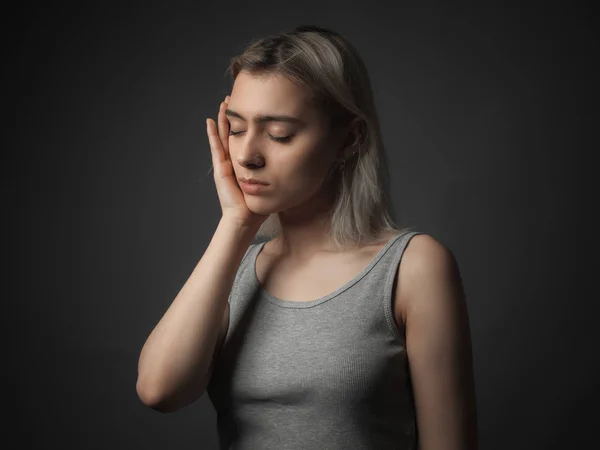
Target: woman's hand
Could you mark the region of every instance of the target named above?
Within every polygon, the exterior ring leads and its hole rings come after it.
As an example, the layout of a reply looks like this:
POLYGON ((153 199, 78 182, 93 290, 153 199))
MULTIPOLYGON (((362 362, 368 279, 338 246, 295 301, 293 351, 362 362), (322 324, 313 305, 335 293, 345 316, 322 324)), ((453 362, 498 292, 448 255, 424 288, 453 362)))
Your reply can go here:
POLYGON ((257 214, 248 209, 244 196, 238 184, 229 153, 229 123, 225 113, 229 99, 228 95, 223 103, 221 102, 218 114, 218 129, 213 119, 206 119, 208 137, 211 149, 215 183, 224 218, 227 217, 242 226, 258 227, 270 216, 257 214))

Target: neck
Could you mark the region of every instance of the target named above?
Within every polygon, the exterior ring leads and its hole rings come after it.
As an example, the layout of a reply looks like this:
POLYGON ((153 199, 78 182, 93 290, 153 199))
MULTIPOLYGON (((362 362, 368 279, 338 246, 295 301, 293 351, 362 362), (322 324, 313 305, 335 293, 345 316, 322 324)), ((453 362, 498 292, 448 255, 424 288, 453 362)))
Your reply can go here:
POLYGON ((301 205, 284 211, 278 214, 281 230, 280 235, 273 239, 273 246, 278 254, 293 259, 302 260, 310 258, 314 254, 322 252, 334 252, 338 251, 334 246, 330 239, 326 236, 330 228, 335 198, 334 190, 328 188, 320 194, 301 205))

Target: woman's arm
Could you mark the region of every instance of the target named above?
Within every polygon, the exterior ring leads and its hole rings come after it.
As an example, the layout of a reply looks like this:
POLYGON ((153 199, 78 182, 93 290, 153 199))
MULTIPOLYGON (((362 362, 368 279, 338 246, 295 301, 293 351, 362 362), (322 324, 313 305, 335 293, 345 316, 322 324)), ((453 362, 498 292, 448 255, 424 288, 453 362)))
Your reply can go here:
POLYGON ((476 450, 478 446, 477 419, 469 322, 464 292, 458 265, 451 251, 429 235, 423 234, 414 236, 405 250, 400 266, 396 301, 406 327, 406 344, 415 402, 420 445, 420 450, 476 450))

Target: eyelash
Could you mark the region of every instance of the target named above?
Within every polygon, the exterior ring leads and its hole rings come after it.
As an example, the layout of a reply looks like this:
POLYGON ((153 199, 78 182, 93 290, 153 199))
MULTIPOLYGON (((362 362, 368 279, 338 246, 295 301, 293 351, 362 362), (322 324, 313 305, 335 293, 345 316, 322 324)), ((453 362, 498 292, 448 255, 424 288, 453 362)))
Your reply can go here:
MULTIPOLYGON (((290 141, 293 136, 289 136, 281 138, 276 137, 269 135, 271 139, 279 143, 285 143, 289 141, 290 141)), ((241 133, 243 132, 234 132, 230 131, 229 134, 229 136, 233 136, 241 133)))

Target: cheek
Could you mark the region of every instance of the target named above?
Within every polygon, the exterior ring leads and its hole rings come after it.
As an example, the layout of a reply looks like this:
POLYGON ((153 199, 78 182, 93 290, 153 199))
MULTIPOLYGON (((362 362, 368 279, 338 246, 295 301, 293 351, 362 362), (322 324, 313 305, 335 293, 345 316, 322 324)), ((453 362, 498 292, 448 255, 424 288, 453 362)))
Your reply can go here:
POLYGON ((289 194, 293 195, 297 194, 303 197, 309 195, 313 194, 319 190, 329 173, 331 163, 324 153, 315 152, 313 153, 305 153, 303 157, 286 162, 283 157, 280 163, 277 177, 280 183, 285 186, 284 191, 289 194))
POLYGON ((306 161, 306 175, 310 182, 320 184, 328 174, 334 161, 332 157, 331 157, 327 148, 320 148, 310 154, 306 161))
POLYGON ((327 163, 323 155, 322 151, 304 147, 305 148, 292 149, 291 153, 281 150, 278 154, 280 157, 276 163, 280 170, 276 170, 283 175, 301 182, 312 182, 320 178, 327 163))

